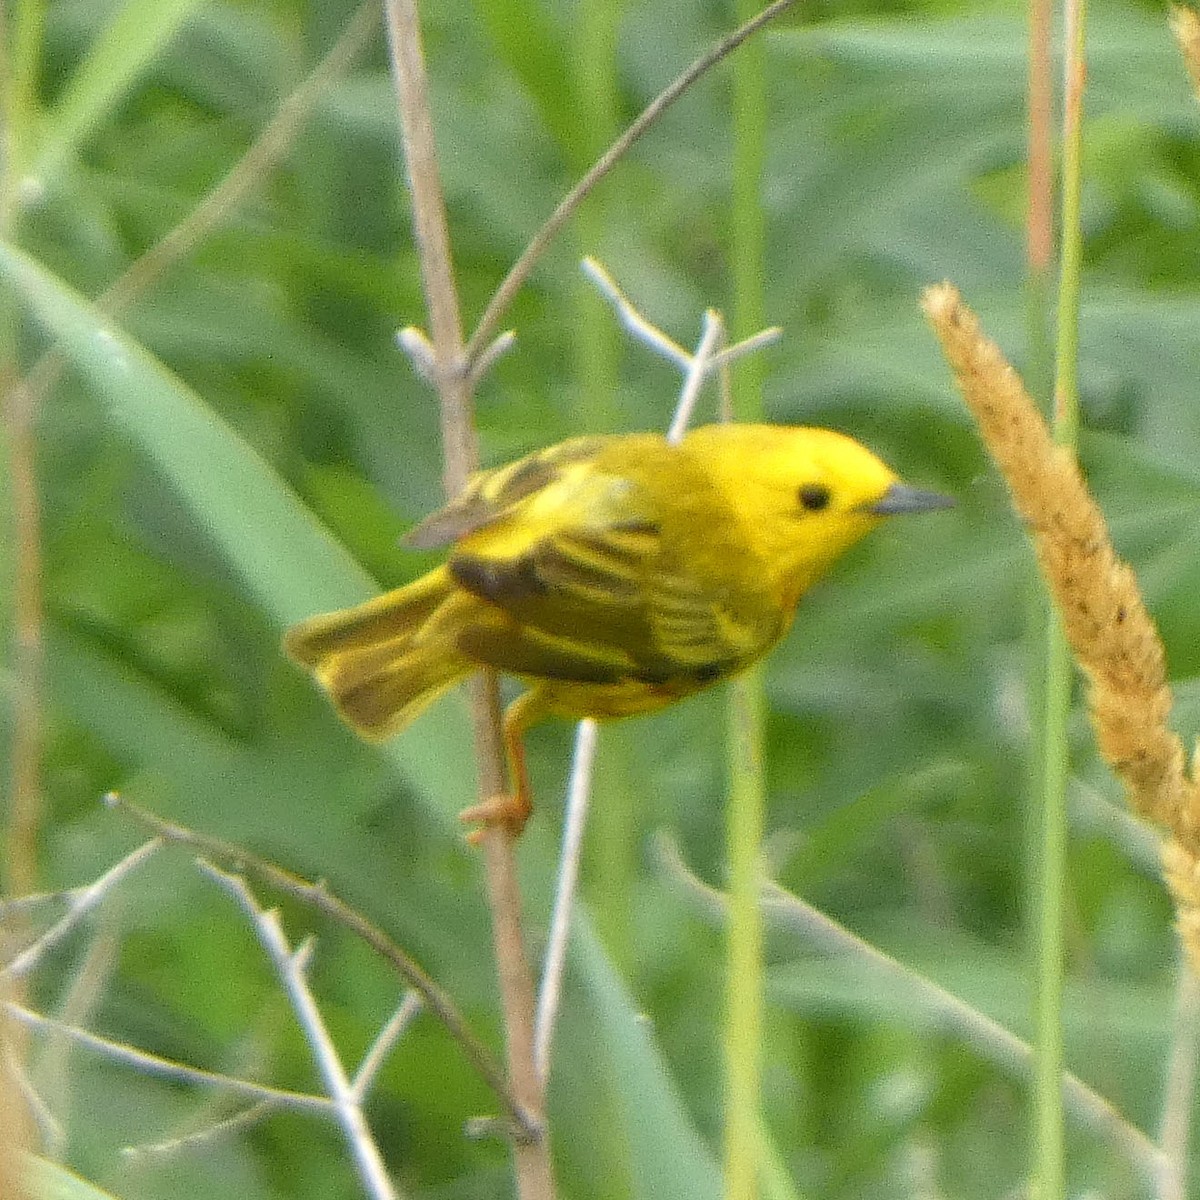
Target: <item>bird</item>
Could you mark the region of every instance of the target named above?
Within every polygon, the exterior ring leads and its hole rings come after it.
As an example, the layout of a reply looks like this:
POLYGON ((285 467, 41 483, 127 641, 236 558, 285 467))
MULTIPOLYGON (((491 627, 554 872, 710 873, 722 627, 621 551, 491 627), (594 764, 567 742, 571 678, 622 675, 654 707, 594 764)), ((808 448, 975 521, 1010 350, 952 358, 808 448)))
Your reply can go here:
POLYGON ((480 668, 514 675, 528 686, 505 710, 503 728, 510 791, 463 810, 462 819, 477 826, 500 825, 515 838, 534 809, 522 745, 529 726, 546 717, 616 719, 657 710, 739 673, 768 653, 790 627, 799 599, 849 549, 887 516, 948 508, 951 497, 907 485, 876 455, 852 437, 827 428, 725 423, 695 427, 675 444, 654 432, 575 437, 471 478, 460 495, 416 525, 404 541, 415 549, 450 547, 447 561, 413 582, 352 608, 315 616, 287 630, 282 646, 289 657, 312 673, 346 723, 365 740, 379 742, 404 730, 436 697, 480 668))

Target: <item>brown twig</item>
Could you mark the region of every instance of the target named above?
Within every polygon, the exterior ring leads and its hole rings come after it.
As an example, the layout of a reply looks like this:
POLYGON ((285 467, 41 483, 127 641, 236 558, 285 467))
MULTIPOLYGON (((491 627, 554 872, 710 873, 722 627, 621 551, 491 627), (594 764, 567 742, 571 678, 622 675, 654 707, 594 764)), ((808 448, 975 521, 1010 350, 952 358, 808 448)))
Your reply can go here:
POLYGON ((361 939, 394 968, 420 996, 427 1009, 442 1022, 486 1084, 495 1092, 519 1137, 532 1137, 537 1129, 510 1090, 495 1061, 471 1029, 451 998, 403 949, 369 919, 328 890, 324 883, 314 883, 235 845, 167 821, 110 792, 105 802, 164 840, 186 847, 208 858, 218 861, 273 887, 328 916, 361 939))
POLYGON ((41 810, 40 771, 42 732, 43 651, 42 558, 40 540, 40 510, 35 461, 35 408, 31 392, 10 368, 3 371, 3 415, 9 447, 10 494, 13 513, 13 529, 12 728, 10 736, 10 802, 6 849, 5 889, 10 896, 28 893, 36 889, 36 839, 41 810))
POLYGON ((29 1194, 26 1184, 26 1152, 32 1145, 29 1104, 22 1092, 22 1075, 25 1056, 23 1044, 26 1039, 14 1026, 7 1009, 14 982, 0 978, 0 1127, 5 1131, 0 1141, 0 1195, 15 1200, 26 1200, 29 1194))
POLYGON ((466 347, 466 361, 471 364, 486 349, 511 303, 542 255, 585 198, 637 141, 687 89, 757 31, 794 4, 796 0, 777 0, 728 35, 697 59, 654 98, 634 121, 567 194, 531 239, 493 295, 466 347))
MULTIPOLYGON (((460 491, 478 459, 472 400, 473 378, 466 358, 432 123, 421 36, 414 0, 386 0, 385 11, 412 204, 414 225, 432 341, 434 374, 440 401, 445 487, 450 496, 460 491)), ((539 1130, 539 1136, 513 1143, 513 1169, 520 1200, 552 1200, 555 1193, 548 1139, 544 1131, 544 1088, 534 1060, 534 986, 522 930, 521 898, 513 837, 505 828, 495 824, 484 829, 483 851, 511 1087, 517 1102, 539 1130)), ((486 800, 505 791, 498 688, 495 676, 485 672, 472 682, 471 708, 481 797, 486 800)))

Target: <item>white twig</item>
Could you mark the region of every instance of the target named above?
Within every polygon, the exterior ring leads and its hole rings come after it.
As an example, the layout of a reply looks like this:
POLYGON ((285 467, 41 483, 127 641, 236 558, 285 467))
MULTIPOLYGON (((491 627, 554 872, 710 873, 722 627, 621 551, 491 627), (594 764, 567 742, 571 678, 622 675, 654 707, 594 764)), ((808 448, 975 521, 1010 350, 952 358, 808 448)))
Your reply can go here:
POLYGON ((535 1066, 544 1083, 548 1079, 550 1058, 569 933, 574 894, 577 883, 583 836, 587 815, 598 727, 596 721, 588 719, 578 723, 568 790, 562 850, 550 933, 543 970, 535 1023, 535 1066))
POLYGON ((472 385, 477 385, 487 374, 498 359, 508 352, 516 345, 517 337, 515 331, 509 330, 498 335, 474 363, 471 368, 469 377, 472 385))
POLYGON ((331 1113, 335 1106, 329 1097, 276 1088, 182 1064, 100 1036, 9 1001, 5 1007, 15 1020, 40 1031, 58 1033, 115 1061, 145 1073, 178 1081, 225 1088, 231 1092, 259 1099, 268 1100, 293 1110, 331 1113))
POLYGON ((705 312, 703 332, 695 354, 690 360, 677 408, 666 436, 667 443, 676 444, 682 439, 693 414, 703 383, 712 366, 714 353, 718 350, 724 338, 724 321, 716 310, 710 309, 705 312))
POLYGON ((57 922, 0 969, 0 978, 22 978, 35 968, 45 955, 62 941, 89 913, 95 909, 113 887, 141 864, 163 845, 161 838, 153 838, 141 845, 90 884, 60 894, 67 902, 67 910, 57 922))
POLYGON ((364 1103, 379 1069, 396 1043, 422 1008, 421 997, 414 991, 408 991, 393 1015, 380 1031, 362 1060, 352 1082, 352 1090, 357 1103, 364 1103))
POLYGON ((673 362, 685 372, 690 366, 693 357, 687 350, 645 319, 623 293, 604 267, 595 259, 588 257, 582 260, 582 268, 605 298, 611 303, 622 325, 635 337, 661 356, 673 362))
POLYGON ((735 361, 781 340, 783 333, 782 327, 776 326, 767 328, 725 349, 711 358, 709 366, 709 374, 718 371, 730 365, 735 361))
POLYGON ((416 372, 421 379, 432 386, 437 385, 437 366, 432 344, 423 330, 413 326, 406 326, 398 331, 396 335, 397 344, 408 356, 416 372))
POLYGON ((236 1132, 252 1127, 279 1110, 280 1104, 269 1100, 261 1100, 246 1108, 194 1131, 158 1142, 123 1146, 119 1152, 129 1163, 137 1163, 144 1159, 164 1158, 201 1148, 212 1142, 236 1132))
POLYGON ((65 1139, 65 1130, 28 1075, 23 1064, 12 1051, 5 1045, 4 1052, 5 1063, 4 1067, 13 1083, 20 1092, 37 1127, 44 1151, 50 1158, 58 1158, 65 1139))
POLYGON ((201 860, 200 868, 231 895, 250 919, 261 944, 276 968, 311 1050, 316 1065, 328 1090, 335 1114, 349 1145, 361 1181, 372 1200, 398 1200, 399 1194, 393 1185, 348 1076, 304 976, 304 969, 311 950, 311 939, 292 951, 283 930, 277 910, 263 910, 242 878, 201 860))
POLYGON ((724 323, 719 313, 710 309, 705 314, 702 338, 695 354, 690 353, 644 317, 624 294, 609 274, 594 258, 584 258, 582 269, 611 304, 623 326, 634 336, 652 350, 673 363, 685 374, 684 387, 667 436, 668 442, 675 443, 681 439, 690 421, 701 389, 708 376, 728 368, 733 362, 778 340, 783 335, 778 326, 766 329, 728 348, 720 349, 724 336, 724 323))

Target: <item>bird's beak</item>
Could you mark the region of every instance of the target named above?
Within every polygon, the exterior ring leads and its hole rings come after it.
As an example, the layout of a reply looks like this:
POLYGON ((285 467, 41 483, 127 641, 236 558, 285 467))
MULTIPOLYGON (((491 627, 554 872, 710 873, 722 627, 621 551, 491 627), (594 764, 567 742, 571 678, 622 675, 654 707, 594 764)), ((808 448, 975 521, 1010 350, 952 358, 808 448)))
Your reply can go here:
POLYGON ((877 515, 890 515, 916 513, 952 507, 957 503, 953 498, 939 493, 920 489, 898 482, 890 485, 881 498, 875 502, 864 507, 865 511, 877 515))

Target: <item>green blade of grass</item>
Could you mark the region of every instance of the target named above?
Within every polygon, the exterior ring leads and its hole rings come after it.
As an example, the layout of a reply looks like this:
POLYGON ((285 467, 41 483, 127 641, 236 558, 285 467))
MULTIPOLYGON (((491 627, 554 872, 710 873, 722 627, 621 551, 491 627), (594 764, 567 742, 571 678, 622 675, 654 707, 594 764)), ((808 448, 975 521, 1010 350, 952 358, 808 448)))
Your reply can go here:
POLYGON ((0 243, 0 273, 14 284, 78 370, 103 399, 113 420, 144 450, 263 609, 282 626, 324 610, 364 601, 375 589, 366 574, 316 520, 267 463, 172 373, 52 273, 11 245, 0 243))
POLYGON ((718 1200, 722 1193, 721 1180, 715 1160, 685 1110, 659 1050, 586 919, 581 913, 572 943, 572 969, 582 984, 591 1018, 601 1033, 594 1043, 595 1055, 604 1056, 611 1077, 620 1084, 615 1090, 620 1106, 633 1200, 718 1200))
MULTIPOLYGON (((11 281, 78 370, 106 404, 111 419, 141 448, 174 490, 247 593, 280 629, 317 612, 354 605, 377 591, 372 580, 264 460, 180 380, 52 273, 7 243, 0 243, 0 275, 11 281)), ((443 713, 449 719, 428 723, 424 739, 398 738, 388 749, 389 756, 416 785, 422 798, 448 830, 450 809, 463 795, 447 775, 444 764, 457 761, 463 714, 443 713)))

